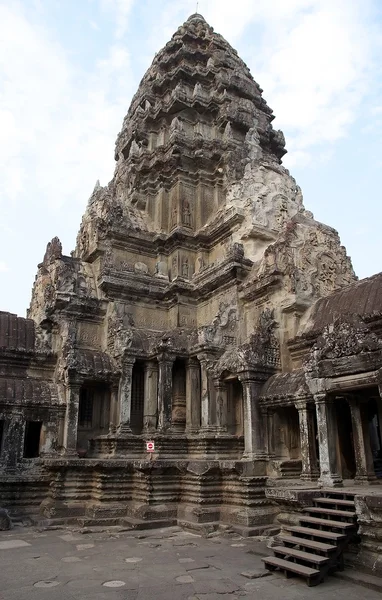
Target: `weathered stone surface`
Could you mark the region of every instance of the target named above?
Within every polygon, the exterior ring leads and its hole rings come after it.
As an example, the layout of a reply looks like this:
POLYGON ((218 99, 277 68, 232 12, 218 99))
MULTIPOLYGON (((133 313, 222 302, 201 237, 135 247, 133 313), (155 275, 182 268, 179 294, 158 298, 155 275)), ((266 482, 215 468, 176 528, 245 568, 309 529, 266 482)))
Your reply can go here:
POLYGON ((12 522, 8 513, 5 509, 1 508, 0 509, 0 531, 3 531, 8 530, 12 528, 12 522))
POLYGON ((270 571, 263 569, 259 568, 261 569, 254 569, 242 572, 241 575, 246 578, 251 579, 256 579, 264 577, 271 575, 270 571))

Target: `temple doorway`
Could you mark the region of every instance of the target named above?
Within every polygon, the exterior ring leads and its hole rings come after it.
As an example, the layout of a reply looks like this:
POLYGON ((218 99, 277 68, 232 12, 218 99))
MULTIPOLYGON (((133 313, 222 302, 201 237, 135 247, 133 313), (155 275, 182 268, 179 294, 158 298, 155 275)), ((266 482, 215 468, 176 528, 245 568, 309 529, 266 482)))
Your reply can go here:
POLYGON ((172 430, 184 433, 186 425, 186 365, 185 360, 177 357, 173 364, 172 375, 172 430))
POLYGON ((236 378, 227 380, 227 432, 232 435, 238 436, 242 436, 244 432, 243 421, 243 390, 241 382, 236 378))
POLYGON ((144 362, 136 361, 133 367, 132 374, 131 403, 131 414, 130 423, 131 429, 134 434, 141 434, 143 427, 144 405, 144 381, 145 377, 144 370, 144 362))
POLYGON ((42 425, 42 422, 38 421, 27 421, 25 429, 24 446, 24 458, 37 458, 40 453, 40 441, 42 425))
POLYGON ((354 450, 353 429, 350 408, 347 401, 342 398, 335 398, 335 405, 338 433, 338 445, 340 476, 341 474, 342 479, 354 479, 356 472, 355 452, 354 450))
POLYGON ((275 409, 273 423, 274 467, 278 477, 295 478, 300 477, 302 468, 301 453, 300 428, 299 417, 297 409, 293 406, 284 406, 275 409))
POLYGON ((370 397, 367 403, 367 409, 368 425, 370 440, 370 444, 373 460, 375 474, 378 478, 382 478, 382 447, 381 426, 380 422, 381 414, 381 400, 378 393, 375 397, 370 397))
POLYGON ((300 429, 298 413, 297 409, 293 406, 281 407, 275 410, 275 430, 276 434, 275 445, 275 456, 280 459, 291 460, 297 460, 301 459, 300 434, 300 429))
POLYGON ((101 383, 90 383, 82 385, 80 391, 78 424, 77 433, 77 445, 79 449, 87 450, 89 440, 101 435, 107 434, 109 430, 110 408, 110 390, 108 385, 101 383))

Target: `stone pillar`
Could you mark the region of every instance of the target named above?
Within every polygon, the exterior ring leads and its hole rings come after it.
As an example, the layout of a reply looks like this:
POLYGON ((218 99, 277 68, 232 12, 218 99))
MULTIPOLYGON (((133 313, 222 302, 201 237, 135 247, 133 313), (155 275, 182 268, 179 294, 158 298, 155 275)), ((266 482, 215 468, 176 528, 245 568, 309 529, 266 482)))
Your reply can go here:
POLYGON ((353 397, 349 397, 348 402, 350 409, 352 422, 354 449, 356 468, 355 482, 360 483, 370 483, 378 481, 375 474, 369 435, 369 428, 365 405, 360 398, 353 397))
POLYGON ((214 379, 214 385, 216 397, 216 432, 221 433, 227 432, 227 384, 219 379, 214 379))
POLYGON ((43 422, 41 431, 40 440, 40 456, 43 457, 53 456, 56 454, 58 443, 58 421, 52 421, 50 422, 43 422))
POLYGON ((206 356, 202 355, 197 357, 200 362, 201 368, 201 429, 205 432, 216 430, 213 424, 215 421, 215 416, 216 412, 214 404, 215 396, 215 392, 210 372, 210 362, 206 356))
POLYGON ((173 364, 172 375, 172 405, 171 428, 172 432, 184 433, 186 428, 186 387, 187 371, 184 363, 182 360, 182 365, 178 364, 179 368, 175 369, 173 364))
POLYGON ((23 457, 24 451, 25 422, 21 413, 14 413, 13 411, 12 415, 7 415, 4 425, 1 460, 1 465, 7 470, 13 471, 23 457))
POLYGON ((200 431, 201 423, 201 370, 199 361, 195 358, 191 358, 187 361, 186 370, 186 429, 187 433, 197 433, 200 431))
POLYGON ((318 463, 317 459, 314 420, 314 405, 309 404, 308 401, 301 401, 295 403, 299 415, 300 437, 300 443, 302 466, 302 470, 300 478, 304 480, 311 481, 318 479, 319 475, 318 463))
POLYGON ((119 404, 118 400, 119 396, 119 385, 114 383, 111 388, 110 401, 109 427, 109 434, 113 435, 116 433, 119 422, 119 416, 118 412, 119 408, 119 404))
POLYGON ((67 455, 77 455, 77 434, 79 410, 80 386, 79 384, 69 384, 66 391, 66 411, 64 427, 63 446, 67 455))
POLYGON ((270 456, 272 444, 269 429, 270 422, 269 415, 269 411, 267 407, 262 406, 260 409, 261 419, 263 426, 264 451, 268 457, 270 456))
POLYGON ((257 381, 252 377, 242 373, 239 377, 243 387, 244 415, 244 457, 252 460, 265 459, 266 455, 264 439, 264 427, 259 402, 260 390, 264 382, 257 381))
POLYGON ((122 373, 119 388, 119 413, 118 434, 124 434, 131 432, 130 420, 131 418, 131 404, 132 382, 132 374, 135 358, 128 357, 123 360, 122 373))
POLYGON ((314 399, 316 407, 318 436, 320 465, 320 472, 319 483, 323 486, 328 486, 333 487, 342 486, 342 479, 340 475, 337 450, 338 444, 337 442, 338 434, 335 410, 333 401, 329 399, 326 393, 314 394, 314 399))
POLYGON ((382 453, 382 385, 381 382, 378 386, 379 393, 379 397, 376 402, 377 404, 377 411, 379 428, 380 438, 381 447, 380 450, 382 453))
POLYGON ((266 412, 267 412, 267 423, 268 445, 268 454, 269 458, 274 458, 275 454, 275 445, 274 443, 275 439, 274 422, 274 418, 275 412, 273 408, 268 408, 266 412))
POLYGON ((158 357, 159 369, 158 394, 158 407, 159 413, 158 424, 160 431, 166 431, 171 427, 172 415, 172 370, 174 359, 164 355, 162 355, 158 357))
POLYGON ((158 362, 156 361, 150 361, 145 363, 144 368, 145 377, 144 390, 145 394, 144 399, 144 408, 143 427, 145 432, 151 432, 155 430, 157 426, 158 412, 158 362))

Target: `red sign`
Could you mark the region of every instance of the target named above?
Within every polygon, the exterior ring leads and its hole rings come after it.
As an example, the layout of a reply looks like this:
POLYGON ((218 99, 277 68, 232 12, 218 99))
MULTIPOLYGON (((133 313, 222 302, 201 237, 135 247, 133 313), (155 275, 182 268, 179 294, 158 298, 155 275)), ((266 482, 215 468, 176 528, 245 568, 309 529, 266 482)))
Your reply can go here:
POLYGON ((149 452, 154 452, 155 450, 155 445, 154 441, 146 441, 146 451, 149 452))

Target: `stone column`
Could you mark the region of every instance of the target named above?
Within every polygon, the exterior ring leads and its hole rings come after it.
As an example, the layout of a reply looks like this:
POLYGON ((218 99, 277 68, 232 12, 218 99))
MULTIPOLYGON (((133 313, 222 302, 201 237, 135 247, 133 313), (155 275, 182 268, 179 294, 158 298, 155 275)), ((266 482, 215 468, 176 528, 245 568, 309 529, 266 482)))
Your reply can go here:
POLYGON ((252 377, 243 373, 239 377, 243 387, 244 417, 244 457, 253 460, 257 460, 266 458, 264 439, 264 430, 262 417, 259 402, 260 390, 264 382, 257 381, 252 377))
POLYGON ((223 433, 227 432, 227 384, 219 379, 214 379, 214 385, 216 397, 216 431, 219 433, 223 433))
POLYGON ((268 457, 270 456, 272 444, 271 442, 269 428, 270 422, 269 415, 269 411, 267 407, 262 406, 260 409, 261 419, 263 426, 263 437, 264 445, 263 443, 264 451, 268 457))
POLYGON ((308 401, 300 401, 295 403, 299 415, 300 437, 300 443, 302 466, 302 470, 300 478, 304 480, 311 481, 318 479, 319 473, 316 449, 314 421, 314 405, 309 404, 308 401))
POLYGON ((159 413, 158 424, 160 431, 166 431, 171 427, 172 413, 172 370, 174 359, 165 355, 161 355, 158 359, 159 367, 158 396, 158 407, 159 413))
POLYGON ((145 393, 144 400, 144 408, 143 427, 145 432, 151 432, 155 430, 157 426, 158 412, 158 361, 152 361, 146 362, 144 366, 145 379, 144 388, 145 393))
POLYGON ((187 371, 183 362, 181 369, 175 369, 173 364, 172 377, 172 405, 171 428, 172 432, 184 433, 186 428, 186 387, 187 371))
POLYGON ((2 447, 1 460, 1 465, 7 470, 13 471, 23 457, 24 451, 25 422, 21 413, 12 413, 12 415, 6 415, 7 417, 4 426, 2 447))
POLYGON ((379 393, 379 397, 376 401, 377 405, 377 412, 379 428, 380 438, 381 447, 380 450, 382 453, 382 384, 380 383, 379 382, 378 389, 379 393))
POLYGON ((116 433, 119 422, 119 413, 118 415, 119 404, 118 400, 119 394, 119 385, 114 383, 111 388, 110 401, 109 427, 109 434, 113 435, 116 433))
POLYGON ((119 388, 119 415, 118 434, 124 434, 131 432, 130 420, 131 418, 131 404, 132 382, 132 375, 135 358, 128 357, 123 360, 122 373, 119 388))
POLYGON ((342 485, 342 480, 339 469, 337 449, 338 445, 337 442, 338 434, 335 410, 333 401, 329 399, 326 393, 314 394, 314 399, 316 407, 318 436, 319 445, 320 473, 319 483, 323 486, 337 487, 342 485))
POLYGON ((79 411, 80 385, 78 384, 69 384, 66 391, 66 411, 64 427, 63 446, 67 455, 77 455, 77 435, 79 411))
POLYGON ((191 358, 187 361, 186 370, 186 429, 187 433, 197 433, 200 431, 201 423, 201 373, 199 361, 195 358, 191 358))
POLYGON ((215 420, 215 415, 216 413, 214 404, 215 396, 215 392, 210 372, 210 362, 205 355, 197 356, 201 366, 201 429, 205 432, 216 430, 213 424, 215 420))
POLYGON ((348 402, 350 409, 352 422, 354 449, 356 468, 355 482, 360 483, 371 483, 377 480, 374 469, 373 459, 371 450, 369 434, 369 429, 365 405, 360 398, 353 397, 349 397, 348 402))
POLYGON ((269 458, 274 458, 275 454, 275 447, 274 440, 275 442, 274 421, 274 417, 275 413, 274 408, 267 408, 267 422, 268 444, 268 454, 269 458))
POLYGON ((58 421, 51 421, 49 422, 43 422, 41 431, 40 442, 40 456, 43 457, 53 456, 56 454, 58 443, 58 421))

